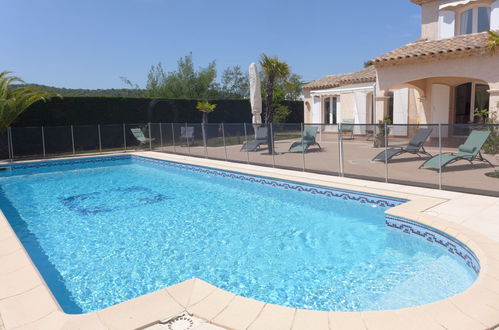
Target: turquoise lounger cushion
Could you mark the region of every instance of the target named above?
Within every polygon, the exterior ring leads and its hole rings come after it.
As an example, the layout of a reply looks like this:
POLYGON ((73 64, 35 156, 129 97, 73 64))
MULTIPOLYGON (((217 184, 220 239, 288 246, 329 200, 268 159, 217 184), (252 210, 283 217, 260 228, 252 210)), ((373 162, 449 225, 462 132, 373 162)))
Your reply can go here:
POLYGON ((459 148, 460 151, 468 153, 473 153, 476 149, 476 147, 474 146, 468 146, 464 144, 462 145, 460 145, 459 148))

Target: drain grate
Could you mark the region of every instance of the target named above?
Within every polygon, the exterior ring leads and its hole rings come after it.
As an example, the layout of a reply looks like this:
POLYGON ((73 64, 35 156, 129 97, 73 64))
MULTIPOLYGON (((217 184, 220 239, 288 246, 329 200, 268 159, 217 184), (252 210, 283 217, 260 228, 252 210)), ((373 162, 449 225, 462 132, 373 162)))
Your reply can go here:
POLYGON ((194 323, 194 321, 190 315, 186 314, 182 314, 171 319, 164 323, 167 327, 168 330, 189 330, 193 329, 194 323))
POLYGON ((187 312, 182 313, 174 316, 157 322, 156 323, 140 329, 145 330, 223 330, 223 328, 207 323, 203 320, 195 317, 187 312))

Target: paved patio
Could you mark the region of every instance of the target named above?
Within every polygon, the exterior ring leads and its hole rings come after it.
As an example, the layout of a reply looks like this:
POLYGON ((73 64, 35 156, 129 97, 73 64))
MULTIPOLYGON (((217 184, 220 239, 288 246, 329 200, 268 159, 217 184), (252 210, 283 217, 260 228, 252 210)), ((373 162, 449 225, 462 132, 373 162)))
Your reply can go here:
MULTIPOLYGON (((338 175, 340 167, 339 156, 339 145, 336 134, 321 134, 317 140, 323 148, 320 150, 314 146, 305 154, 288 152, 289 146, 298 139, 279 140, 275 142, 276 155, 270 155, 265 148, 255 152, 240 152, 242 144, 226 146, 212 147, 203 148, 201 140, 193 146, 182 145, 163 147, 157 146, 154 150, 210 158, 262 165, 303 170, 304 166, 307 171, 338 175)), ((372 142, 363 137, 358 137, 353 140, 343 140, 343 152, 344 158, 343 165, 345 177, 349 177, 380 181, 385 182, 385 170, 388 177, 388 182, 406 184, 431 188, 439 188, 439 173, 435 170, 418 168, 426 159, 410 154, 406 154, 396 157, 390 161, 386 171, 384 162, 373 162, 372 159, 385 148, 374 148, 372 142)), ((458 191, 499 196, 499 179, 484 175, 495 170, 485 162, 475 162, 472 167, 468 161, 460 161, 453 164, 446 166, 442 174, 442 185, 444 189, 458 191)), ((463 142, 443 140, 442 152, 457 152, 456 146, 463 142)), ((408 139, 400 138, 390 138, 389 143, 390 147, 404 146, 408 143, 408 139)), ((439 153, 438 140, 427 144, 426 150, 434 156, 439 153)), ((499 167, 499 155, 487 155, 482 155, 495 166, 499 167)))

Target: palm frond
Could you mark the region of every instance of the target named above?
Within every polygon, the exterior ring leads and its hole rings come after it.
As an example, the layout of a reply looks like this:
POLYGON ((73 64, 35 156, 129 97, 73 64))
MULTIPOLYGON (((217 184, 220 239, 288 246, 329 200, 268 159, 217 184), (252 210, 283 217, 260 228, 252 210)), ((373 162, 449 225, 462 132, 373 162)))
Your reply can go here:
POLYGON ((45 92, 40 87, 31 85, 20 87, 13 86, 13 83, 24 83, 24 81, 18 77, 14 76, 13 77, 9 71, 0 72, 0 129, 4 129, 11 125, 14 120, 25 110, 34 103, 38 101, 46 101, 53 97, 61 97, 57 95, 45 92))
POLYGON ((495 52, 499 46, 499 32, 495 31, 490 31, 490 30, 486 32, 489 34, 489 38, 487 40, 487 47, 490 51, 495 52))

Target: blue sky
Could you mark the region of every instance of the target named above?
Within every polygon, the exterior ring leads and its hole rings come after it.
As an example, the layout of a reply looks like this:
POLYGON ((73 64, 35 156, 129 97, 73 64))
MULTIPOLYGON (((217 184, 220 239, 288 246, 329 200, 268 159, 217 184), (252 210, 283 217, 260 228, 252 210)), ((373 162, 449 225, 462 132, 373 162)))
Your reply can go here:
POLYGON ((212 60, 216 60, 219 73, 227 66, 241 65, 245 71, 250 63, 259 59, 260 54, 276 55, 291 65, 293 72, 300 74, 306 80, 317 79, 328 74, 357 71, 363 62, 419 38, 420 30, 420 8, 408 0, 358 1, 318 0, 298 1, 288 0, 69 0, 2 0, 2 17, 0 29, 9 33, 2 35, 2 49, 0 53, 0 71, 10 70, 28 82, 70 88, 126 88, 119 77, 124 76, 144 87, 149 67, 161 61, 168 71, 175 69, 178 58, 192 52, 195 66, 204 66, 212 60))

